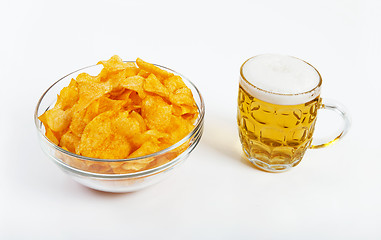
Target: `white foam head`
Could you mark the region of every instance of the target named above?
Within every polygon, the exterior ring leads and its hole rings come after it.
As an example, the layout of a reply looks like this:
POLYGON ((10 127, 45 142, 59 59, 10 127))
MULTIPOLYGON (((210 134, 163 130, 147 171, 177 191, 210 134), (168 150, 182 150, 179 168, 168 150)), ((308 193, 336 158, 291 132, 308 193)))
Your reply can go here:
POLYGON ((240 83, 243 88, 255 97, 275 104, 288 105, 298 104, 307 102, 315 98, 320 94, 321 78, 317 70, 309 64, 297 58, 289 56, 272 54, 265 54, 263 55, 259 55, 249 59, 242 65, 240 83))

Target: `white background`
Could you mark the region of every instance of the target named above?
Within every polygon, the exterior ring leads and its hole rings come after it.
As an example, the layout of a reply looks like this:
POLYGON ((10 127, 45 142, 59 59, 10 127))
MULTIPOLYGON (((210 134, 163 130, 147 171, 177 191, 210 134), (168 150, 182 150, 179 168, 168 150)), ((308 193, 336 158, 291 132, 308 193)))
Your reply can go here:
MULTIPOLYGON (((0 239, 381 239, 381 197, 380 116, 379 105, 380 85, 381 2, 364 0, 276 1, 116 1, 1 1, 0 9, 0 239), (169 67, 185 75, 198 86, 206 102, 205 134, 198 146, 184 164, 172 176, 156 185, 138 192, 123 194, 109 194, 88 189, 73 181, 45 157, 39 145, 33 119, 34 108, 43 92, 55 81, 70 72, 108 58, 117 53, 126 61, 138 58, 169 67), (248 58, 261 53, 279 53, 292 55, 308 61, 319 70, 323 78, 322 96, 338 100, 346 106, 352 117, 353 125, 348 135, 341 141, 329 148, 308 151, 300 165, 286 173, 272 174, 257 170, 242 158, 236 125, 236 100, 240 65, 248 58)), ((328 130, 316 129, 323 134, 328 130)))

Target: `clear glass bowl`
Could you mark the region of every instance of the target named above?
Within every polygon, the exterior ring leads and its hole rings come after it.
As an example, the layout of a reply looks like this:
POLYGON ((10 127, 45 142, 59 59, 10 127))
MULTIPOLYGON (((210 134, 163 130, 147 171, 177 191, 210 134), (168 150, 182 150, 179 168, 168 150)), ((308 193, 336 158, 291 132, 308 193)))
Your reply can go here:
POLYGON ((38 136, 43 152, 61 169, 76 181, 88 187, 98 190, 108 192, 129 192, 136 191, 156 183, 165 178, 171 173, 173 169, 181 165, 197 145, 202 135, 205 110, 204 102, 202 97, 195 85, 182 75, 170 69, 157 65, 159 67, 182 77, 184 82, 192 92, 199 111, 199 116, 194 124, 194 128, 188 135, 178 142, 170 147, 155 153, 141 157, 126 159, 99 159, 86 157, 72 153, 61 148, 49 140, 45 135, 45 130, 44 126, 38 117, 46 111, 53 107, 57 99, 57 95, 63 87, 68 86, 72 78, 76 78, 78 74, 85 72, 91 75, 97 75, 102 69, 103 65, 93 65, 76 71, 69 74, 60 79, 47 89, 38 102, 34 116, 35 125, 38 132, 38 136), (149 162, 147 167, 140 171, 133 171, 134 166, 149 162))

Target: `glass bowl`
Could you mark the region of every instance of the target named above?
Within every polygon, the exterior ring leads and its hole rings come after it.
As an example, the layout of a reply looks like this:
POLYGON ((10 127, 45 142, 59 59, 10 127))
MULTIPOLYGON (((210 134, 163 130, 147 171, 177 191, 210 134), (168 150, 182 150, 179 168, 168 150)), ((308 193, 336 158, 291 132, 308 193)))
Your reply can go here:
POLYGON ((203 98, 195 85, 182 75, 168 68, 157 65, 159 67, 177 75, 181 76, 184 82, 192 92, 194 98, 200 114, 194 124, 193 130, 185 137, 170 147, 152 154, 135 158, 123 159, 100 159, 81 156, 65 150, 51 142, 45 135, 45 130, 44 126, 38 117, 46 111, 53 108, 61 89, 69 85, 72 78, 76 78, 78 74, 85 72, 93 76, 98 74, 104 66, 101 65, 95 65, 83 68, 69 74, 60 79, 47 89, 38 102, 34 116, 35 125, 37 129, 39 141, 42 149, 47 156, 62 170, 70 176, 77 182, 93 189, 108 192, 129 192, 136 191, 154 184, 167 177, 175 168, 180 166, 189 155, 199 142, 203 132, 203 128, 205 109, 203 98), (135 166, 138 167, 145 163, 147 167, 139 171, 134 171, 135 166))

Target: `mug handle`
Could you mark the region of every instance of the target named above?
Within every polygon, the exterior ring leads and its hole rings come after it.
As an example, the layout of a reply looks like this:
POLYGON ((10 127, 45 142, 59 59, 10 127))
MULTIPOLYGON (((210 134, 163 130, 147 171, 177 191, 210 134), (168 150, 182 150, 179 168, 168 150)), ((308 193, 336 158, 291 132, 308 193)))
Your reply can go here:
POLYGON ((345 135, 346 135, 351 125, 351 119, 344 107, 339 103, 333 100, 329 99, 323 99, 320 107, 319 110, 321 109, 334 111, 336 113, 341 117, 343 121, 343 125, 341 130, 339 134, 331 140, 325 141, 321 139, 317 139, 317 140, 313 139, 313 143, 317 142, 315 143, 317 144, 311 144, 309 148, 314 149, 316 149, 326 147, 334 143, 345 135))

